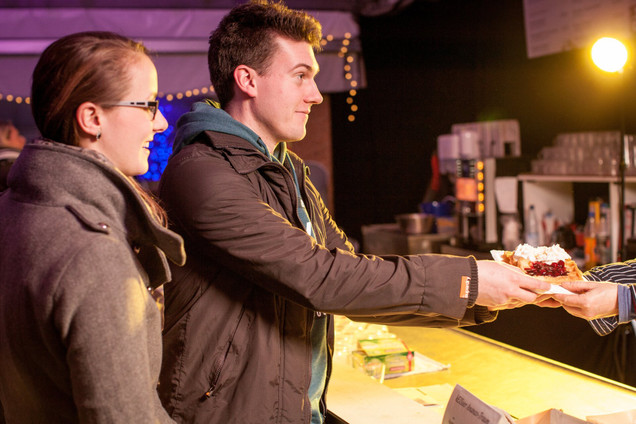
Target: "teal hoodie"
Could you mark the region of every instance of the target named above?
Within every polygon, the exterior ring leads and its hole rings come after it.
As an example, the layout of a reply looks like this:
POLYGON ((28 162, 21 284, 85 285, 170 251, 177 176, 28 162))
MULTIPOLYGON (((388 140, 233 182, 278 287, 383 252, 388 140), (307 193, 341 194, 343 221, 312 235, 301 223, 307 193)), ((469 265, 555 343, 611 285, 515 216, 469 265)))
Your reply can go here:
POLYGON ((234 135, 242 138, 253 144, 256 148, 267 156, 271 158, 266 146, 259 136, 246 126, 235 120, 214 101, 209 99, 193 104, 191 110, 180 117, 177 123, 177 129, 173 146, 173 156, 184 147, 194 142, 198 135, 205 131, 214 131, 234 135))

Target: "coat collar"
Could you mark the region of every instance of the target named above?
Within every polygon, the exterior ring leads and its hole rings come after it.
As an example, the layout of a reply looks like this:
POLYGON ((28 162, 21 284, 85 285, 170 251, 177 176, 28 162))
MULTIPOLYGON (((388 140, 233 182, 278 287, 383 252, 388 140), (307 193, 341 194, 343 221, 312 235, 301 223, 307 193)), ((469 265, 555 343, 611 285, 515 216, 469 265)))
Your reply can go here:
POLYGON ((63 207, 70 211, 89 229, 118 235, 123 238, 130 244, 139 248, 139 259, 149 276, 153 287, 168 281, 170 276, 166 258, 182 266, 185 261, 185 253, 181 237, 160 225, 152 216, 146 205, 129 180, 114 167, 105 156, 93 151, 46 140, 36 140, 26 145, 10 172, 9 176, 10 196, 18 200, 44 205, 63 207))

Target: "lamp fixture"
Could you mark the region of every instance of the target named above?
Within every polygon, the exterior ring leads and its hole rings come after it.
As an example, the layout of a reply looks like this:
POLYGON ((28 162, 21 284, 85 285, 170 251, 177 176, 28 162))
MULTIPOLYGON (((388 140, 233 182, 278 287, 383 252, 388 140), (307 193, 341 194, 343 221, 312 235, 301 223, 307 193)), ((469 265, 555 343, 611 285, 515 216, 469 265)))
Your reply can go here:
MULTIPOLYGON (((624 43, 615 38, 607 37, 602 37, 595 42, 591 49, 591 54, 592 60, 597 67, 602 70, 609 73, 618 73, 621 81, 625 78, 624 68, 628 60, 628 50, 624 43)), ((627 156, 626 145, 625 106, 626 101, 623 90, 618 99, 620 112, 621 139, 620 154, 620 175, 619 198, 619 211, 618 244, 616 247, 618 261, 625 260, 627 254, 625 239, 625 172, 627 156)))
POLYGON ((592 47, 591 52, 592 59, 595 65, 604 71, 612 73, 617 72, 622 72, 623 68, 627 62, 628 54, 627 48, 622 42, 617 39, 609 37, 602 37, 596 41, 592 47))

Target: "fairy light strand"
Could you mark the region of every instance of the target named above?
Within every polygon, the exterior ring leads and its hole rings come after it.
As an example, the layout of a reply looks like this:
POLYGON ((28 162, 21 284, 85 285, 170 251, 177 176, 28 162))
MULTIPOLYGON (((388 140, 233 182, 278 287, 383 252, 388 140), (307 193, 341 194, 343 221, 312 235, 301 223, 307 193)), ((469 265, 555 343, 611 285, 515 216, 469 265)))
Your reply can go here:
MULTIPOLYGON (((163 172, 172 151, 171 144, 175 129, 172 124, 162 133, 156 134, 151 147, 151 153, 149 159, 149 168, 147 173, 140 177, 140 180, 157 181, 163 172)), ((358 82, 354 78, 353 69, 355 58, 349 51, 351 44, 351 33, 345 33, 338 50, 338 57, 343 58, 343 76, 350 86, 346 100, 350 111, 347 117, 348 122, 355 122, 358 107, 355 100, 358 82)), ((159 107, 163 115, 171 115, 180 113, 178 103, 173 102, 187 98, 207 95, 215 92, 212 85, 171 93, 158 93, 158 97, 162 100, 159 107)), ((18 96, 11 94, 0 93, 0 101, 13 102, 17 104, 31 104, 31 98, 18 96)), ((333 34, 329 34, 320 41, 323 48, 336 40, 333 34)))
MULTIPOLYGON (((350 53, 349 48, 351 44, 351 33, 347 32, 341 41, 341 45, 338 51, 338 57, 343 58, 343 76, 350 86, 349 95, 346 100, 350 108, 350 112, 347 118, 349 122, 354 122, 356 118, 354 114, 358 111, 358 107, 355 102, 356 90, 358 83, 353 76, 353 69, 354 55, 350 53)), ((204 86, 204 87, 185 90, 174 93, 159 93, 158 97, 167 102, 203 95, 214 92, 213 86, 204 86)), ((30 97, 15 96, 12 94, 6 94, 0 93, 0 101, 13 102, 17 104, 31 104, 30 97)), ((337 39, 332 34, 328 34, 322 39, 320 43, 323 48, 337 39)))

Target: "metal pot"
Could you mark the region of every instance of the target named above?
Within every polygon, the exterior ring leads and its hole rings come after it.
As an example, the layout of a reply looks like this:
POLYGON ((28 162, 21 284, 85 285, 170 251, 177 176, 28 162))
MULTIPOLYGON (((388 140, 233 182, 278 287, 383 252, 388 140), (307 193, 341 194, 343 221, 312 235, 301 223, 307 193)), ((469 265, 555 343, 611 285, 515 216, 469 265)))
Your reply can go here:
POLYGON ((434 221, 434 216, 429 214, 419 213, 410 213, 406 214, 400 214, 395 216, 396 221, 400 227, 401 231, 407 234, 423 234, 430 233, 433 227, 434 221))

